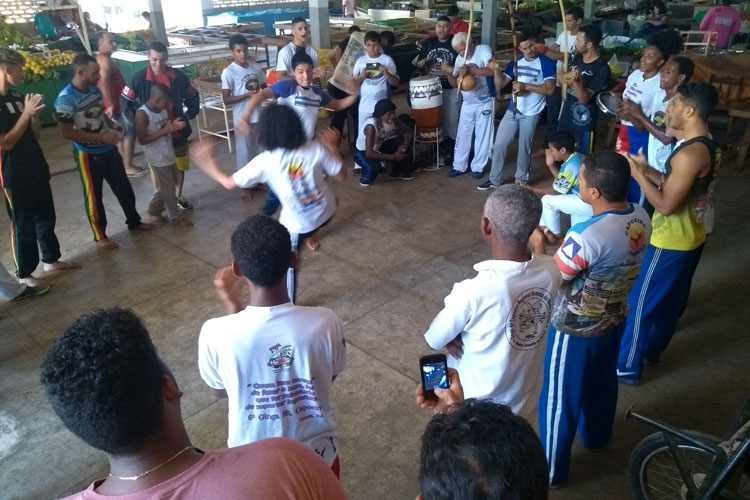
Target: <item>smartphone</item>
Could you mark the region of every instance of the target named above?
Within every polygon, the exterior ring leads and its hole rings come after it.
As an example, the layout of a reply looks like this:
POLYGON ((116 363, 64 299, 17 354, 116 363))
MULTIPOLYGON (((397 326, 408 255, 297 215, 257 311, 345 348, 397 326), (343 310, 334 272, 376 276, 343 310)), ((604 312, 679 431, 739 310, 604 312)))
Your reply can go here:
POLYGON ((447 359, 445 354, 432 354, 420 357, 420 370, 422 385, 424 389, 424 397, 427 399, 436 399, 434 388, 449 389, 447 359))

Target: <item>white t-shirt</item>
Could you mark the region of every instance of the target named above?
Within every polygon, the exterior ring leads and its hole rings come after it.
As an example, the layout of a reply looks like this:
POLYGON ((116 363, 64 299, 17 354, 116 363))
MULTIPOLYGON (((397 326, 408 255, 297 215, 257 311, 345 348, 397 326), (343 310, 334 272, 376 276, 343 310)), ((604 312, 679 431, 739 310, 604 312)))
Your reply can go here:
MULTIPOLYGON (((555 43, 559 48, 560 52, 563 53, 567 52, 569 55, 569 60, 572 59, 572 56, 575 52, 576 35, 574 35, 569 31, 562 31, 558 37, 555 43)), ((561 71, 563 68, 563 60, 559 60, 556 65, 557 69, 561 71)))
MULTIPOLYGON (((171 136, 167 134, 149 144, 143 145, 144 156, 148 164, 152 167, 162 167, 174 165, 176 161, 171 136)), ((152 110, 145 104, 138 109, 138 113, 143 113, 147 118, 147 130, 151 135, 163 128, 169 121, 169 116, 166 110, 158 112, 152 110)))
MULTIPOLYGON (((649 133, 648 146, 648 162, 651 167, 662 173, 666 173, 665 164, 673 149, 674 145, 674 140, 668 144, 664 144, 657 138, 649 133)), ((661 127, 665 127, 665 112, 672 100, 664 101, 666 94, 666 90, 660 89, 654 96, 650 108, 650 112, 649 118, 654 125, 661 127)))
POLYGON ((372 125, 375 129, 375 142, 373 148, 374 151, 379 151, 383 143, 392 138, 397 136, 398 132, 395 125, 388 126, 384 122, 379 128, 377 119, 373 117, 365 118, 362 128, 359 132, 356 142, 356 148, 361 151, 366 151, 366 137, 365 130, 367 126, 372 125))
POLYGON ((278 103, 291 107, 295 110, 300 118, 305 129, 306 135, 309 140, 313 140, 315 137, 319 108, 324 107, 332 100, 329 95, 322 91, 319 87, 311 86, 307 88, 301 86, 294 80, 283 80, 275 84, 270 87, 277 99, 278 103))
MULTIPOLYGON (((554 62, 545 55, 540 54, 530 61, 524 57, 518 58, 518 81, 524 83, 540 86, 545 84, 547 80, 556 80, 556 72, 554 62)), ((546 96, 534 92, 530 92, 523 96, 517 97, 517 102, 518 112, 526 116, 535 116, 544 110, 546 103, 546 96)), ((510 61, 507 66, 504 74, 513 81, 515 72, 515 61, 510 61)), ((512 111, 514 104, 512 99, 508 109, 512 111)))
MULTIPOLYGON (((249 92, 259 91, 262 85, 266 83, 266 76, 264 72, 256 62, 250 62, 247 68, 242 67, 234 62, 224 69, 221 75, 222 90, 229 90, 232 96, 238 96, 243 95, 249 92)), ((250 99, 245 99, 232 105, 234 122, 237 123, 245 114, 249 105, 250 99)), ((259 106, 253 113, 251 117, 251 123, 258 123, 261 110, 259 106)))
MULTIPOLYGON (((277 72, 285 71, 289 77, 291 76, 292 70, 292 59, 297 50, 297 45, 296 47, 292 41, 290 43, 278 51, 276 67, 277 72)), ((306 45, 305 52, 309 55, 313 62, 313 68, 320 67, 318 54, 316 49, 309 45, 306 45)))
POLYGON ((343 165, 332 156, 328 150, 317 141, 311 141, 296 150, 276 149, 259 154, 244 167, 233 174, 233 179, 239 188, 249 188, 260 183, 268 184, 281 202, 282 208, 279 220, 291 233, 303 234, 315 230, 332 217, 336 207, 336 200, 326 181, 324 176, 336 176, 343 165))
POLYGON ((270 307, 249 307, 238 313, 208 320, 202 327, 199 338, 199 368, 202 379, 213 389, 226 390, 228 397, 228 447, 235 447, 273 437, 285 437, 299 441, 315 451, 331 465, 337 456, 338 440, 330 397, 332 378, 343 371, 346 360, 346 346, 340 321, 332 311, 326 308, 297 306, 291 303, 270 307))
POLYGON ((368 76, 362 83, 360 89, 360 97, 358 123, 358 130, 360 134, 363 129, 364 120, 372 116, 375 106, 379 100, 390 98, 392 89, 385 76, 378 69, 381 65, 386 67, 389 73, 393 75, 397 75, 397 70, 394 60, 388 55, 382 54, 376 58, 372 58, 365 54, 357 59, 352 71, 354 77, 359 76, 364 70, 368 70, 368 76))
MULTIPOLYGON (((654 94, 660 90, 660 82, 661 78, 659 73, 648 79, 644 79, 644 73, 640 70, 635 70, 628 77, 623 95, 623 100, 627 99, 640 105, 646 117, 650 115, 650 108, 654 94)), ((632 122, 624 120, 620 122, 626 126, 632 126, 632 122)))
MULTIPOLYGON (((486 67, 488 62, 494 57, 491 48, 486 45, 477 45, 474 49, 472 56, 466 61, 461 53, 456 59, 453 76, 457 77, 461 67, 465 65, 474 65, 480 68, 486 67)), ((484 103, 491 99, 492 95, 487 82, 487 77, 475 76, 475 85, 473 89, 468 91, 461 90, 464 103, 474 104, 475 103, 484 103)))
POLYGON ((562 280, 558 267, 550 256, 536 255, 528 262, 489 260, 476 264, 477 276, 454 285, 452 292, 446 297, 444 309, 436 316, 425 335, 426 342, 434 349, 441 349, 460 333, 463 341, 463 355, 459 360, 449 356, 448 364, 459 371, 466 398, 489 398, 495 402, 509 405, 515 413, 533 423, 537 421, 538 400, 543 381, 543 360, 546 348, 546 340, 553 304, 562 280))

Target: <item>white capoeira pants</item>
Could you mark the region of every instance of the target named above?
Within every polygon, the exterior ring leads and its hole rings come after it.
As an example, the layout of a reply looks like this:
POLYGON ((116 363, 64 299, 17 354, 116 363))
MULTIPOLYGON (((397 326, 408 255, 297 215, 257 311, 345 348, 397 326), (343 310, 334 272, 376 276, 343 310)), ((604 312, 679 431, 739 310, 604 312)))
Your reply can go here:
POLYGON ((580 198, 577 194, 572 193, 568 194, 544 195, 541 200, 543 207, 540 226, 545 227, 554 234, 560 236, 561 232, 560 217, 561 213, 565 213, 571 215, 571 226, 587 220, 593 216, 593 210, 591 206, 580 198))
POLYGON ((488 101, 477 103, 464 101, 461 108, 457 135, 454 153, 453 169, 463 172, 467 170, 473 131, 474 137, 474 155, 471 165, 472 172, 483 172, 489 158, 490 139, 494 117, 494 99, 490 98, 488 101))

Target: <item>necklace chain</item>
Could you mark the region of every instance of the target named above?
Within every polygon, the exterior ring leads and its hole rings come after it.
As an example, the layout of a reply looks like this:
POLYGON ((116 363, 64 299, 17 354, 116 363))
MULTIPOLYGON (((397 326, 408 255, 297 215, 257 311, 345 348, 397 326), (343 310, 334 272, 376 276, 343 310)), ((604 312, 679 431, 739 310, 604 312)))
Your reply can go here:
POLYGON ((193 448, 193 446, 187 446, 177 453, 165 461, 158 465, 138 475, 132 476, 119 476, 115 475, 110 472, 107 476, 122 480, 130 481, 134 481, 139 479, 156 470, 166 465, 174 460, 179 456, 188 450, 193 448))

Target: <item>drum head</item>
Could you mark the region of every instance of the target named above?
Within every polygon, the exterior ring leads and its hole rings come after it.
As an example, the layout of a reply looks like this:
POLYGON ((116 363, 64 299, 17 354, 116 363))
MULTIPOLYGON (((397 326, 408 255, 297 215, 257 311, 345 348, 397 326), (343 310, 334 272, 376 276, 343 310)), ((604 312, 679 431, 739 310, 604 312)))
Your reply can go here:
POLYGON ((604 92, 597 95, 596 100, 598 106, 604 114, 617 115, 617 105, 623 100, 620 94, 618 94, 611 92, 604 92))

